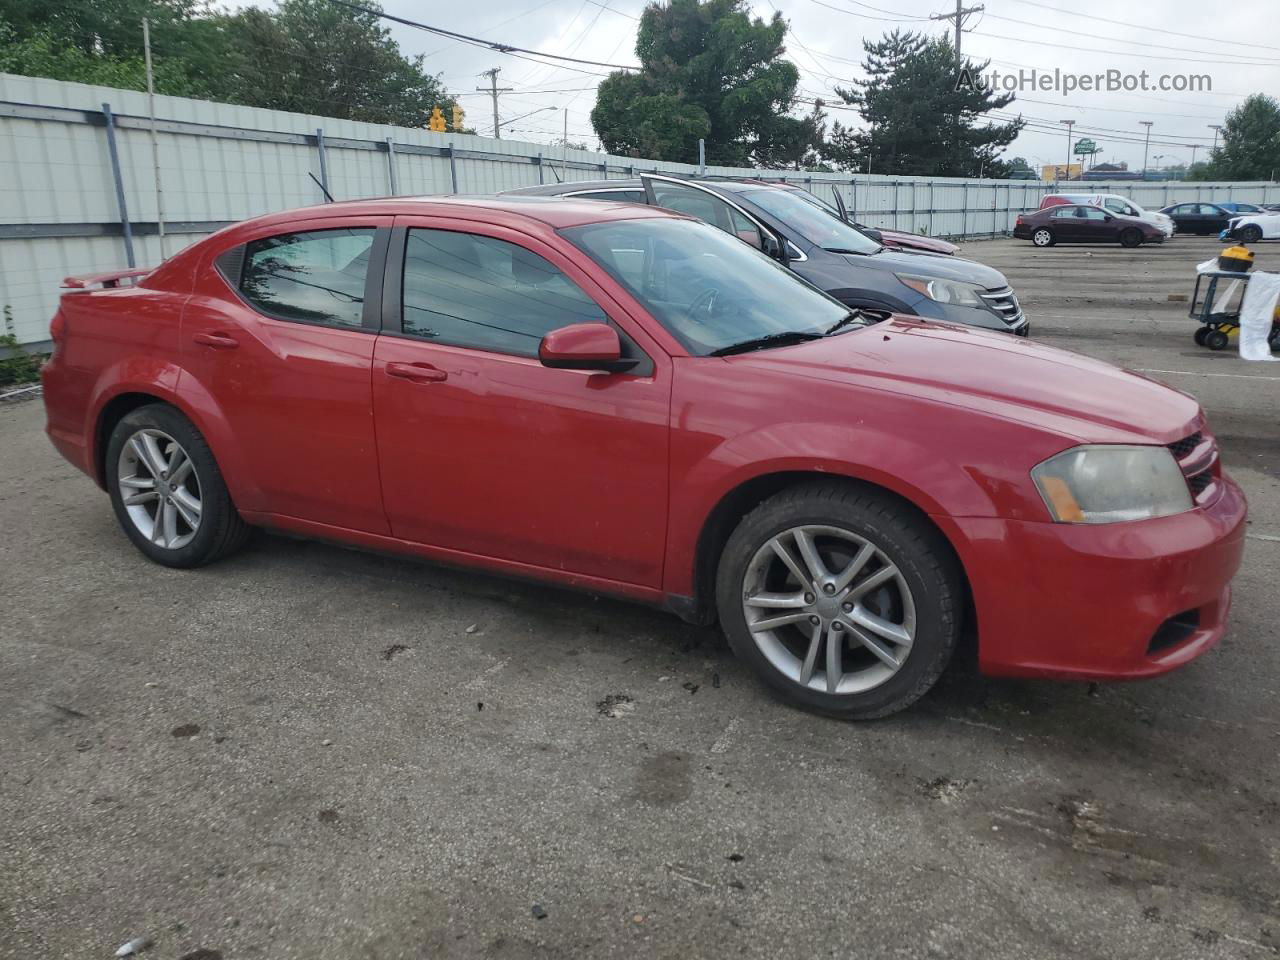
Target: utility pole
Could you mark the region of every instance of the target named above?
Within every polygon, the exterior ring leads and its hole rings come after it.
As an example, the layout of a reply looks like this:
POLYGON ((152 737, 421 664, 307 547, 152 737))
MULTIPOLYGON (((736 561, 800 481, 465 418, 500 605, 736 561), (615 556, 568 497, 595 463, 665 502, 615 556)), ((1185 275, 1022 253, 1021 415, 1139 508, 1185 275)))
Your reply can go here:
POLYGON ((1211 160, 1214 151, 1215 153, 1217 144, 1219 131, 1222 129, 1222 125, 1208 125, 1214 132, 1214 139, 1211 154, 1211 160))
POLYGON ((962 28, 965 17, 971 14, 983 11, 985 7, 981 4, 968 7, 962 6, 963 0, 956 0, 956 8, 954 13, 942 14, 931 14, 929 19, 954 21, 955 38, 954 42, 957 72, 962 68, 961 43, 962 28))
POLYGON ((1146 126, 1146 137, 1144 147, 1144 157, 1142 169, 1144 180, 1146 177, 1148 166, 1148 156, 1151 128, 1154 122, 1146 121, 1139 121, 1140 125, 1146 126))
POLYGON ((142 22, 150 125, 150 139, 153 164, 157 210, 157 229, 161 261, 167 259, 166 243, 164 225, 164 207, 160 171, 154 96, 154 78, 148 18, 143 18, 142 22))
POLYGON ((1196 152, 1199 145, 1193 144, 1191 148, 1192 152, 1191 159, 1191 163, 1188 172, 1190 172, 1190 168, 1191 167, 1194 167, 1195 163, 1196 152))
POLYGON ((510 92, 513 88, 498 88, 497 83, 497 76, 501 68, 495 67, 481 74, 490 78, 490 87, 476 87, 477 92, 489 93, 492 97, 494 132, 495 139, 500 139, 500 129, 498 99, 500 92, 510 92))
POLYGON ((1072 128, 1076 122, 1073 118, 1072 120, 1062 120, 1059 122, 1067 126, 1067 148, 1065 172, 1065 179, 1070 180, 1070 173, 1072 141, 1072 128))

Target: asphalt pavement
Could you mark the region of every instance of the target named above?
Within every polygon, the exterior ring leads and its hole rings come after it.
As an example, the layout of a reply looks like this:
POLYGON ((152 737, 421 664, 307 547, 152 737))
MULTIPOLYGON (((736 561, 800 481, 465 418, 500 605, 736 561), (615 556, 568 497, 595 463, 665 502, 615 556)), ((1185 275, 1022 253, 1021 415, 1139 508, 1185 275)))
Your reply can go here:
MULTIPOLYGON (((1034 247, 1014 240, 965 243, 964 253, 1004 270, 1021 296, 1037 339, 1141 370, 1201 398, 1230 469, 1249 495, 1253 519, 1228 637, 1218 649, 1182 671, 1152 682, 1098 686, 984 679, 960 668, 908 713, 861 726, 817 718, 776 703, 734 658, 718 634, 638 606, 271 535, 234 559, 194 573, 150 565, 118 531, 106 497, 48 446, 40 401, 0 405, 0 958, 106 958, 132 937, 148 937, 147 959, 296 958, 802 957, 1158 960, 1272 957, 1280 952, 1280 364, 1251 364, 1194 346, 1186 313, 1195 263, 1217 253, 1218 241, 1179 238, 1159 248, 1034 247)), ((1279 243, 1260 246, 1259 267, 1280 270, 1279 243)))

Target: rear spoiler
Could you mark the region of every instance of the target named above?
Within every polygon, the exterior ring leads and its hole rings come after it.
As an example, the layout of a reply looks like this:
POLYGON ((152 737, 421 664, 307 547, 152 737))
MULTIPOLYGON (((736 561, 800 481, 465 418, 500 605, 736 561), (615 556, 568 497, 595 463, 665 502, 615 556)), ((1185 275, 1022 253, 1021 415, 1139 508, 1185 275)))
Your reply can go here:
POLYGON ((132 286, 136 285, 136 281, 152 272, 152 268, 136 268, 124 270, 66 277, 61 284, 64 290, 88 290, 96 288, 107 289, 120 287, 123 281, 130 281, 127 285, 132 286))

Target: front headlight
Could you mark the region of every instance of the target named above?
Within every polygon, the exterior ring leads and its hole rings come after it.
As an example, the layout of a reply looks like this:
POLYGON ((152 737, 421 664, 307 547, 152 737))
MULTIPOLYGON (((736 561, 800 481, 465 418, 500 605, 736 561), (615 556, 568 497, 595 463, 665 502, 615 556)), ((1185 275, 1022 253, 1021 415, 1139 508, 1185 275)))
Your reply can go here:
POLYGON ((1193 505, 1188 485, 1171 452, 1164 447, 1148 446, 1092 445, 1073 448, 1048 459, 1032 469, 1031 475, 1053 519, 1065 523, 1106 523, 1162 517, 1191 510, 1193 505))
POLYGON ((931 278, 907 274, 896 274, 899 280, 912 289, 939 303, 979 307, 986 306, 978 293, 984 288, 976 285, 936 278, 931 278))

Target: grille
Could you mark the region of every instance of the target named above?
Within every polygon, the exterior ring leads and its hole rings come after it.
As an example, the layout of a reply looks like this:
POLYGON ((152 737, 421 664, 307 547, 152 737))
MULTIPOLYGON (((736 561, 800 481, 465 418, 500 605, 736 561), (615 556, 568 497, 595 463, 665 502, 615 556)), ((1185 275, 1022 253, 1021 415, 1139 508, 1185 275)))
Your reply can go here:
POLYGON ((1167 445, 1169 450, 1171 451, 1176 459, 1180 460, 1192 452, 1201 443, 1203 438, 1201 432, 1196 432, 1183 439, 1167 445))
POLYGON ((1010 326, 1016 326, 1023 318, 1023 313, 1016 296, 1010 287, 1005 287, 985 291, 979 294, 990 309, 999 316, 1010 326))

